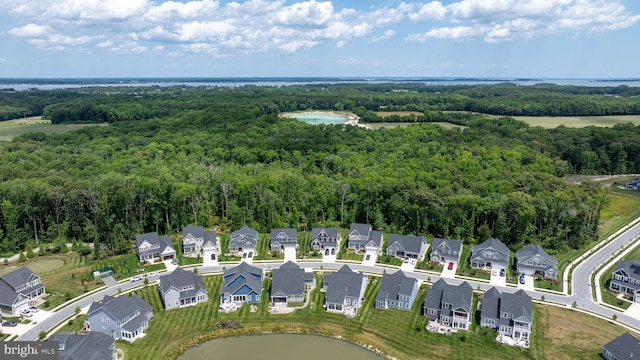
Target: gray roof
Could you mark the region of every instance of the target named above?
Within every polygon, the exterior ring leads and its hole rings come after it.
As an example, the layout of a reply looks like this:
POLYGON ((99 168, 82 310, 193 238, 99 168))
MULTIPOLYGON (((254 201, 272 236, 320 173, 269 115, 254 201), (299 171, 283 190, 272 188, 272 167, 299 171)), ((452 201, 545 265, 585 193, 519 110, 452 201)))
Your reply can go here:
POLYGON ((297 230, 293 228, 275 228, 271 230, 271 241, 277 240, 280 243, 296 243, 297 235, 297 230))
POLYGON ((418 255, 422 251, 424 246, 426 245, 426 241, 424 237, 420 236, 419 237, 412 234, 408 235, 404 235, 392 234, 389 240, 389 246, 393 245, 395 242, 403 248, 405 252, 418 253, 418 255))
POLYGON ((518 263, 522 262, 531 257, 537 255, 539 255, 544 258, 547 263, 551 265, 551 267, 556 268, 558 260, 555 257, 551 256, 541 247, 538 245, 530 244, 525 247, 518 250, 516 253, 518 263))
POLYGON ((87 314, 90 315, 96 311, 103 310, 112 316, 117 321, 121 321, 139 310, 141 315, 153 310, 152 307, 143 300, 137 295, 129 296, 122 296, 114 297, 107 295, 105 295, 101 303, 93 302, 90 307, 87 314))
POLYGON ((250 227, 245 224, 239 229, 231 233, 231 243, 235 243, 241 241, 244 243, 244 241, 250 242, 254 247, 257 245, 258 237, 259 234, 258 231, 250 227))
POLYGON ((5 307, 10 307, 17 301, 20 294, 15 292, 15 290, 5 283, 0 281, 0 305, 7 306, 5 307))
POLYGON ((263 271, 259 268, 250 265, 245 262, 241 262, 239 265, 225 270, 223 276, 224 282, 221 293, 233 293, 245 285, 246 285, 256 293, 260 294, 262 290, 262 277, 263 271), (239 277, 243 277, 245 280, 237 284, 232 285, 233 281, 239 277))
POLYGON ((366 236, 368 237, 370 232, 372 231, 372 226, 368 224, 354 223, 352 223, 350 229, 349 234, 350 234, 355 231, 356 232, 360 235, 366 236))
POLYGON ((158 245, 152 249, 143 251, 137 252, 142 255, 158 252, 162 252, 166 247, 169 247, 175 251, 172 244, 169 236, 159 237, 157 232, 150 232, 136 235, 136 249, 138 249, 143 242, 146 241, 152 245, 158 245))
POLYGON ((379 289, 376 297, 376 301, 387 301, 388 299, 397 300, 399 299, 399 295, 406 295, 410 296, 414 287, 417 283, 417 279, 408 277, 400 270, 399 270, 392 274, 387 273, 383 275, 379 289))
POLYGON ((369 239, 367 243, 370 241, 374 243, 377 248, 381 248, 382 247, 383 237, 383 233, 384 232, 372 230, 369 236, 369 239))
POLYGON ((617 359, 619 360, 628 359, 637 359, 640 354, 640 341, 628 332, 625 333, 603 346, 604 350, 605 349, 617 359))
POLYGON ((361 294, 360 293, 362 287, 363 279, 366 279, 366 275, 360 273, 356 273, 351 270, 348 265, 345 265, 336 272, 326 275, 325 278, 328 278, 328 284, 326 295, 326 302, 331 303, 343 303, 346 297, 356 298, 360 298, 361 294))
POLYGON ((312 238, 317 238, 320 236, 321 232, 323 232, 330 238, 337 238, 338 236, 338 229, 336 228, 312 228, 312 238))
POLYGON ((439 309, 442 311, 449 311, 460 308, 469 313, 471 310, 473 298, 473 289, 466 281, 458 285, 449 285, 444 279, 440 279, 428 290, 423 308, 428 308, 439 309), (453 306, 449 309, 442 309, 441 305, 442 303, 450 304, 453 306))
POLYGON ((493 287, 484 293, 483 298, 481 304, 481 317, 485 317, 495 319, 499 318, 499 309, 501 292, 497 288, 493 287))
POLYGON ((19 287, 25 284, 30 280, 32 276, 36 276, 27 266, 23 266, 9 273, 0 276, 0 279, 5 282, 15 290, 19 287))
POLYGON ((443 251, 447 250, 451 250, 452 254, 442 254, 445 255, 452 255, 457 258, 461 252, 463 244, 462 240, 447 239, 439 238, 434 238, 432 244, 432 252, 438 250, 443 251))
POLYGON ((472 252, 471 259, 472 263, 475 259, 481 259, 485 262, 497 263, 508 263, 509 259, 510 250, 500 240, 493 238, 489 238, 480 244, 476 245, 472 248, 472 252), (487 251, 494 253, 498 256, 496 257, 486 257, 485 255, 487 251))
POLYGON ((282 295, 286 296, 303 294, 305 291, 305 271, 293 262, 288 261, 276 269, 273 270, 272 275, 271 296, 278 295, 282 295))
MULTIPOLYGON (((640 269, 640 260, 620 260, 617 264, 613 272, 614 273, 621 270, 630 278, 637 279, 635 280, 640 280, 640 273, 636 273, 636 269, 640 269)), ((632 288, 636 290, 640 289, 640 285, 636 285, 630 282, 624 282, 625 286, 632 288)), ((614 281, 622 283, 622 281, 619 281, 612 278, 612 281, 614 281)), ((640 272, 640 270, 637 271, 640 272)))
POLYGON ((195 238, 204 238, 204 228, 201 226, 195 226, 190 224, 183 228, 183 238, 190 234, 195 238))
POLYGON ((203 291, 207 294, 207 290, 204 284, 202 277, 190 271, 187 271, 179 267, 169 274, 161 276, 159 279, 161 293, 165 294, 172 288, 174 288, 180 292, 180 298, 194 297, 198 292, 203 291), (185 291, 180 291, 179 288, 183 288, 193 286, 193 289, 185 291))
POLYGON ((524 317, 528 322, 532 322, 532 300, 530 296, 526 294, 523 290, 519 290, 515 293, 502 293, 500 300, 500 312, 510 313, 513 314, 513 319, 524 317))
POLYGON ((204 239, 203 244, 206 245, 207 243, 211 243, 213 246, 217 246, 217 235, 215 231, 206 231, 204 234, 204 239))
POLYGON ((115 349, 114 339, 108 335, 97 331, 92 331, 85 335, 78 335, 70 333, 61 333, 50 337, 47 341, 57 341, 59 347, 63 346, 64 350, 58 350, 58 359, 63 360, 112 360, 115 349))

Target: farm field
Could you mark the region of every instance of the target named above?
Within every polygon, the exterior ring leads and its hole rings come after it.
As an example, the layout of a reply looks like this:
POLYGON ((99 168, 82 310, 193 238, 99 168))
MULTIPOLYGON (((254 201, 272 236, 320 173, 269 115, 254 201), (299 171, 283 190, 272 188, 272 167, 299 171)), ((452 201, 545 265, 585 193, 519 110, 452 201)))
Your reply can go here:
POLYGON ((640 115, 621 115, 617 116, 586 116, 564 117, 550 117, 544 116, 540 117, 526 116, 514 116, 515 119, 526 122, 533 127, 539 126, 545 128, 555 128, 561 125, 573 128, 580 128, 589 126, 604 127, 611 127, 619 123, 625 123, 630 122, 636 125, 640 125, 640 115))
POLYGON ((78 129, 89 126, 106 126, 106 124, 61 124, 55 125, 51 124, 49 120, 44 120, 39 117, 34 117, 4 121, 0 122, 0 141, 10 141, 13 137, 32 132, 38 132, 48 134, 61 133, 78 129))

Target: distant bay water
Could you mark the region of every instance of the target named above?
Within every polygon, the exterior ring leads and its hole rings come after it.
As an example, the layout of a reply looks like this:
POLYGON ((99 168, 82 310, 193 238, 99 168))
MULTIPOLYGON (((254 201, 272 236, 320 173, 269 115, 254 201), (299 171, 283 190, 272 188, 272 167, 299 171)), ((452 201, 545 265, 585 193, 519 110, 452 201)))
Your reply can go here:
POLYGON ((623 86, 636 87, 640 86, 640 79, 548 79, 526 78, 452 78, 436 77, 412 78, 395 77, 349 78, 328 77, 324 78, 282 78, 275 77, 271 78, 73 78, 48 78, 44 79, 30 78, 0 78, 0 89, 12 89, 16 91, 23 91, 32 89, 45 90, 77 88, 100 86, 156 86, 160 87, 179 86, 188 86, 233 87, 249 85, 260 86, 276 86, 338 84, 356 84, 360 83, 373 84, 396 83, 407 83, 431 85, 474 85, 483 84, 514 83, 520 85, 549 84, 600 87, 601 86, 623 86))

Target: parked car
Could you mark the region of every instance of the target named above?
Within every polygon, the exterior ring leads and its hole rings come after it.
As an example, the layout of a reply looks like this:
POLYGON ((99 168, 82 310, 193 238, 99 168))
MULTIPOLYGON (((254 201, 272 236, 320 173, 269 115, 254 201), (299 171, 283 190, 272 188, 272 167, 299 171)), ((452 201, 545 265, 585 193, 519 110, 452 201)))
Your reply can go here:
POLYGON ((252 258, 253 256, 253 252, 250 251, 248 254, 248 258, 252 258))
POLYGON ((32 305, 29 309, 32 313, 36 313, 40 310, 37 307, 33 306, 32 305))
POLYGON ((519 280, 520 284, 525 284, 525 274, 523 273, 524 274, 520 274, 519 280))
POLYGON ((404 259, 404 263, 408 263, 409 261, 409 257, 405 257, 404 259))
POLYGON ((131 282, 135 282, 143 279, 143 276, 141 275, 134 275, 134 276, 130 278, 130 280, 131 282))
POLYGON ((31 311, 27 309, 24 309, 20 311, 20 315, 21 315, 25 317, 29 317, 33 316, 32 312, 31 311))
POLYGON ((17 326, 17 322, 15 321, 7 321, 2 323, 2 326, 9 327, 13 327, 17 326))
POLYGON ((505 273, 505 269, 501 269, 500 272, 500 276, 503 277, 504 277, 506 272, 505 273))
POLYGON ((415 259, 411 259, 410 262, 412 265, 415 265, 417 260, 415 259))
POLYGON ((454 263, 453 262, 449 262, 447 269, 450 270, 452 270, 454 266, 454 263))
POLYGON ((152 277, 158 275, 158 272, 156 271, 152 271, 154 272, 150 272, 145 276, 149 277, 152 277))
POLYGON ((370 260, 370 256, 372 255, 368 254, 367 254, 365 258, 366 261, 370 260))

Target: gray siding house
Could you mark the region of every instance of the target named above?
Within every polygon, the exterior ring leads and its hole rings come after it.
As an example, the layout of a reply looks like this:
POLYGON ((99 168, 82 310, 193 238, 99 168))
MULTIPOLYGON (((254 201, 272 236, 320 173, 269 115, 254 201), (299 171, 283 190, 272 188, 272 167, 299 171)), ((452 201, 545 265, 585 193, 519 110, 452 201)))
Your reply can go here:
POLYGON ((341 239, 337 228, 312 228, 312 234, 311 247, 316 250, 323 252, 326 255, 335 255, 338 250, 340 246, 341 239))
POLYGON ((254 253, 257 246, 258 238, 259 234, 258 231, 250 227, 245 224, 239 229, 231 233, 231 238, 229 248, 229 253, 234 255, 238 255, 250 253, 254 253))
POLYGON ((472 253, 470 259, 471 267, 484 270, 490 270, 494 267, 507 269, 509 262, 510 250, 499 240, 494 238, 490 238, 480 244, 476 245, 472 249, 472 253))
POLYGON ((242 261, 240 264, 232 268, 225 270, 223 276, 223 286, 221 290, 221 303, 229 302, 244 303, 242 302, 256 303, 261 301, 263 273, 262 269, 250 265, 242 261))
POLYGON ((149 322, 153 317, 152 307, 143 300, 138 295, 128 296, 122 296, 114 297, 106 295, 100 303, 94 301, 90 307, 87 314, 88 318, 85 322, 85 327, 87 330, 99 332, 106 334, 116 340, 121 339, 131 342, 144 336, 144 330, 148 328, 149 322))
POLYGON ((21 267, 1 276, 0 277, 0 309, 10 313, 16 315, 23 309, 28 308, 30 300, 38 298, 45 294, 45 287, 41 282, 40 277, 34 273, 26 266, 21 267))
POLYGON ((480 307, 480 325, 497 330, 500 335, 507 336, 519 341, 529 341, 532 324, 532 299, 522 289, 514 293, 501 293, 497 288, 493 287, 484 294, 480 307))
POLYGON ((382 253, 383 232, 373 230, 371 225, 367 224, 353 223, 350 229, 347 247, 357 252, 364 252, 369 249, 374 251, 378 254, 382 253))
POLYGON ((313 286, 314 276, 312 272, 307 273, 307 272, 294 262, 288 261, 276 269, 272 270, 271 300, 273 304, 293 302, 300 302, 304 301, 306 289, 313 286))
POLYGON ((432 244, 430 256, 430 261, 435 262, 446 264, 450 262, 458 264, 460 259, 463 244, 461 240, 457 240, 438 238, 434 238, 432 244))
POLYGON ((159 237, 157 232, 150 232, 136 235, 136 252, 141 262, 147 261, 150 262, 157 259, 166 260, 171 260, 175 258, 176 252, 168 236, 159 237))
POLYGON ((471 323, 473 296, 473 289, 466 281, 458 285, 451 285, 441 278, 428 290, 423 307, 423 314, 431 320, 439 323, 439 324, 461 330, 468 330, 471 323))
POLYGON ((540 275, 546 278, 557 279, 558 275, 557 265, 558 261, 555 257, 551 256, 543 249, 538 245, 530 244, 525 247, 518 250, 516 254, 517 262, 517 269, 519 273, 529 275, 540 275))
POLYGON ((627 332, 617 338, 604 345, 602 355, 606 360, 612 360, 635 359, 640 353, 640 340, 627 332))
POLYGON ((424 237, 420 236, 419 237, 412 234, 408 235, 403 235, 391 234, 386 251, 387 255, 388 255, 400 258, 408 257, 413 259, 422 260, 424 257, 428 248, 428 245, 424 237))
POLYGON ((160 293, 166 310, 179 308, 196 305, 200 303, 206 303, 208 300, 208 292, 204 284, 202 277, 190 271, 178 267, 171 274, 160 276, 159 281, 160 293))
POLYGON ((624 260, 620 260, 612 274, 612 278, 610 282, 610 290, 616 292, 623 294, 633 299, 634 302, 640 302, 640 260, 634 260, 628 261, 624 260))
POLYGON ((344 265, 336 272, 324 276, 323 283, 323 288, 326 289, 325 306, 328 312, 342 313, 349 317, 355 317, 360 306, 364 301, 364 296, 367 284, 367 276, 361 273, 353 272, 348 265, 344 265))
POLYGON ((297 248, 297 230, 292 228, 277 228, 271 230, 271 241, 270 245, 271 251, 284 251, 285 247, 290 247, 297 248))
POLYGON ((381 282, 375 301, 375 307, 381 309, 394 308, 402 310, 410 311, 413 305, 413 303, 418 292, 419 284, 418 279, 407 277, 400 269, 392 274, 387 273, 383 275, 381 282))
POLYGON ((47 341, 54 341, 58 343, 58 360, 117 360, 117 354, 114 339, 108 335, 98 332, 90 332, 85 335, 79 335, 68 332, 64 332, 50 337, 47 341))
POLYGON ((194 226, 190 224, 183 228, 183 254, 188 255, 194 255, 202 253, 202 251, 204 244, 207 240, 214 239, 215 244, 216 232, 214 231, 205 231, 202 226, 194 226))

